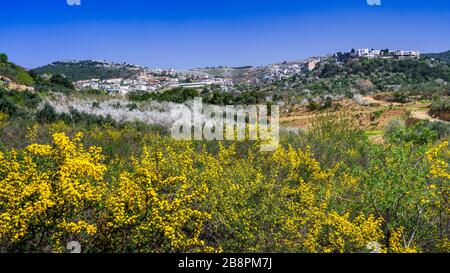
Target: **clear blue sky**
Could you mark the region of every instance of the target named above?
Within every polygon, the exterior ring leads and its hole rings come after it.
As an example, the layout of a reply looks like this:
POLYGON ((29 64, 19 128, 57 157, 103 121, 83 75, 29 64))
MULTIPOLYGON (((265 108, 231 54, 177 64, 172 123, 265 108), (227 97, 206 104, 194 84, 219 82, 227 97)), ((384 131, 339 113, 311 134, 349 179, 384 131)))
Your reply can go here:
POLYGON ((163 0, 81 0, 81 6, 68 6, 65 0, 1 0, 0 33, 0 51, 7 53, 12 61, 31 69, 61 59, 104 59, 120 62, 124 61, 154 67, 186 69, 197 67, 224 65, 233 66, 266 64, 288 60, 296 60, 315 55, 320 55, 357 48, 394 48, 417 49, 423 52, 438 52, 450 49, 450 0, 381 0, 381 6, 369 6, 365 0, 163 0))

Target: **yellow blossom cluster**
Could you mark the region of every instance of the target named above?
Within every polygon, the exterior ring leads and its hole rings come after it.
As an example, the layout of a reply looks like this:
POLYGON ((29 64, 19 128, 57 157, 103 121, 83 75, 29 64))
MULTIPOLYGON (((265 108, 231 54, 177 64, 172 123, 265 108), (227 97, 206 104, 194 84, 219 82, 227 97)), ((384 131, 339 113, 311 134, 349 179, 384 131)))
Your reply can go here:
POLYGON ((133 169, 129 171, 122 170, 117 178, 107 184, 104 177, 107 170, 101 148, 97 147, 84 148, 81 142, 83 134, 76 134, 72 139, 64 134, 54 133, 52 145, 33 144, 20 152, 13 150, 8 154, 0 153, 0 241, 7 245, 13 245, 22 241, 31 241, 30 251, 40 251, 49 246, 55 251, 64 251, 64 242, 76 238, 86 244, 100 244, 104 248, 113 248, 117 251, 166 251, 190 251, 196 250, 211 251, 199 237, 203 227, 203 222, 211 217, 209 213, 199 210, 197 204, 203 200, 207 191, 207 186, 192 187, 185 176, 193 161, 184 155, 177 158, 183 164, 184 172, 170 171, 164 167, 171 165, 160 159, 160 153, 150 153, 147 149, 139 159, 132 158, 133 169), (41 234, 40 242, 36 242, 35 234, 41 234), (124 236, 129 239, 123 248, 124 236))
MULTIPOLYGON (((108 155, 108 149, 86 144, 86 138, 80 132, 71 138, 63 133, 54 133, 51 144, 33 144, 23 149, 0 152, 0 251, 16 250, 32 252, 39 252, 50 247, 53 252, 63 252, 67 243, 74 240, 81 244, 84 252, 320 252, 328 253, 368 252, 368 246, 379 246, 379 252, 418 252, 432 241, 441 250, 449 249, 448 230, 445 225, 449 215, 448 200, 448 143, 444 142, 426 152, 414 154, 406 149, 393 149, 363 169, 357 170, 345 162, 334 163, 324 167, 316 158, 311 147, 298 148, 279 146, 274 152, 260 152, 261 143, 223 142, 213 143, 175 140, 155 134, 129 134, 128 128, 121 131, 107 127, 92 129, 91 143, 119 142, 131 136, 143 148, 134 150, 131 156, 108 155), (417 165, 410 164, 409 156, 424 159, 425 163, 417 159, 417 165), (421 233, 421 227, 426 227, 426 232, 421 233)), ((53 124, 51 130, 63 129, 64 124, 53 124)), ((29 141, 37 135, 29 133, 29 141)), ((31 127, 28 131, 35 132, 35 128, 31 127)))
POLYGON ((418 250, 414 247, 409 246, 405 246, 404 229, 402 226, 401 228, 393 229, 390 234, 389 241, 389 251, 395 253, 416 253, 417 251, 418 250))
POLYGON ((2 127, 6 122, 8 118, 8 114, 1 112, 0 113, 0 127, 2 127))
MULTIPOLYGON (((45 145, 35 144, 31 145, 23 152, 12 151, 6 155, 0 152, 0 240, 12 243, 26 239, 36 233, 48 232, 56 236, 68 236, 72 233, 78 233, 83 227, 89 235, 95 232, 95 225, 80 219, 87 218, 88 208, 100 200, 103 188, 100 184, 107 167, 101 163, 102 157, 100 148, 91 148, 86 151, 79 142, 83 134, 78 134, 73 140, 63 134, 54 134, 52 145, 45 145), (64 230, 69 234, 62 234, 64 230), (70 223, 74 221, 78 224, 70 223)), ((53 237, 52 241, 60 238, 53 237)))
MULTIPOLYGON (((120 230, 126 230, 130 245, 136 245, 140 251, 192 251, 196 249, 204 249, 205 245, 199 238, 205 220, 210 219, 210 214, 195 208, 195 203, 200 202, 204 199, 207 192, 206 186, 193 188, 189 183, 185 174, 181 173, 177 176, 167 176, 165 172, 160 170, 158 166, 162 162, 158 162, 159 153, 152 153, 145 149, 140 159, 133 159, 133 172, 122 172, 119 177, 117 183, 107 195, 106 206, 108 214, 105 218, 107 222, 105 226, 104 234, 113 234, 120 230)), ((181 163, 187 165, 189 161, 185 160, 181 163)))
POLYGON ((449 166, 448 160, 450 156, 450 151, 448 148, 449 142, 445 141, 430 150, 426 154, 431 166, 430 174, 434 177, 439 178, 446 179, 450 179, 450 175, 449 166))

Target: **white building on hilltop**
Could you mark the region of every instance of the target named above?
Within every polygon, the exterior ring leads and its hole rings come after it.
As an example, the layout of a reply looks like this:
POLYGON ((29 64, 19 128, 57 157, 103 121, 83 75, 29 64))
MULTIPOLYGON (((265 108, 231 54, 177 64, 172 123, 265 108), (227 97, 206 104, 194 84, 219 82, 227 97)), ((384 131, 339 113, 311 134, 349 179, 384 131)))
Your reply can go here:
POLYGON ((353 54, 360 58, 367 58, 371 59, 376 58, 393 58, 397 59, 412 58, 419 58, 420 56, 420 52, 418 51, 412 51, 398 50, 386 52, 384 51, 372 49, 373 50, 365 49, 359 49, 353 54))
POLYGON ((358 57, 363 58, 376 58, 380 56, 381 54, 381 50, 377 50, 371 49, 373 50, 365 49, 358 49, 357 54, 358 57))
POLYGON ((358 49, 357 53, 358 57, 363 57, 369 54, 369 49, 358 49))

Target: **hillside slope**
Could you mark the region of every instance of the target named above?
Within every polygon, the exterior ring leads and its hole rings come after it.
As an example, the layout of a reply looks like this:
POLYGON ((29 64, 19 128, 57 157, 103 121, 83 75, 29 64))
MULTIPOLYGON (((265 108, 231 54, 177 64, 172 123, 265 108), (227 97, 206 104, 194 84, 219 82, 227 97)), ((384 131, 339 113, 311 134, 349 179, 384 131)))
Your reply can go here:
POLYGON ((247 73, 253 69, 254 68, 250 66, 238 67, 225 67, 219 66, 221 67, 210 67, 194 69, 191 71, 195 71, 205 73, 211 76, 211 77, 230 78, 234 80, 235 81, 240 81, 238 80, 247 74, 247 73))
POLYGON ((282 80, 274 83, 280 88, 287 88, 295 90, 297 94, 301 93, 314 94, 316 95, 362 93, 362 94, 397 91, 404 92, 413 92, 418 94, 429 93, 446 92, 449 88, 448 82, 450 82, 450 65, 425 58, 419 59, 391 60, 379 59, 371 59, 351 60, 345 63, 337 63, 333 57, 325 60, 317 67, 312 71, 302 74, 295 75, 287 79, 282 80))
POLYGON ((5 82, 9 81, 19 85, 33 85, 34 81, 32 76, 31 76, 27 70, 11 62, 10 63, 6 54, 2 53, 1 55, 0 62, 0 78, 3 78, 4 83, 5 82))
POLYGON ((433 59, 444 61, 450 64, 450 50, 445 52, 440 53, 436 53, 424 54, 423 56, 430 58, 435 58, 433 59))
POLYGON ((95 78, 103 80, 103 79, 118 78, 128 78, 139 73, 141 69, 139 66, 124 63, 120 64, 109 62, 87 60, 85 61, 67 61, 55 62, 51 64, 34 69, 33 70, 36 74, 41 75, 48 74, 46 75, 62 74, 67 77, 71 81, 75 81, 86 80, 95 78))

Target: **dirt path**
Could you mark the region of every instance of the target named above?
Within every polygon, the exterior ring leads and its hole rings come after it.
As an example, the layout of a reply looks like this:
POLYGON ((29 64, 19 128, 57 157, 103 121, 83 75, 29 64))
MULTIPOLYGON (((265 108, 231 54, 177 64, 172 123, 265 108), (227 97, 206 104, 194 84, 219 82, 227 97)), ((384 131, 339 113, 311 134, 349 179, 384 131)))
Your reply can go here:
POLYGON ((429 107, 429 103, 419 102, 413 102, 405 104, 388 102, 376 99, 371 96, 367 96, 360 99, 364 102, 364 106, 354 100, 347 99, 337 102, 342 105, 340 110, 328 110, 324 112, 309 112, 303 107, 296 107, 290 112, 284 113, 280 119, 282 126, 295 128, 308 129, 314 119, 331 113, 342 113, 349 114, 358 120, 360 126, 366 130, 383 130, 390 121, 394 119, 407 117, 409 112, 411 113, 410 117, 419 120, 427 120, 433 122, 439 121, 443 122, 450 123, 442 120, 431 117, 428 113, 429 107))
POLYGON ((401 103, 389 102, 379 100, 375 99, 371 96, 367 96, 363 98, 363 101, 369 104, 376 104, 386 106, 392 105, 393 106, 402 106, 402 104, 401 103))
MULTIPOLYGON (((449 123, 449 122, 439 119, 431 117, 428 113, 428 109, 418 109, 416 110, 411 110, 411 117, 415 119, 423 120, 427 120, 432 122, 436 122, 439 121, 449 123)), ((373 97, 369 96, 362 98, 366 101, 375 104, 386 104, 386 102, 374 99, 373 97)), ((400 103, 388 103, 389 105, 396 106, 402 106, 402 104, 400 103)))
POLYGON ((449 122, 442 120, 431 117, 426 110, 421 110, 423 111, 412 111, 411 113, 411 117, 417 119, 423 120, 427 120, 433 122, 439 121, 441 122, 450 123, 450 122, 449 122))

